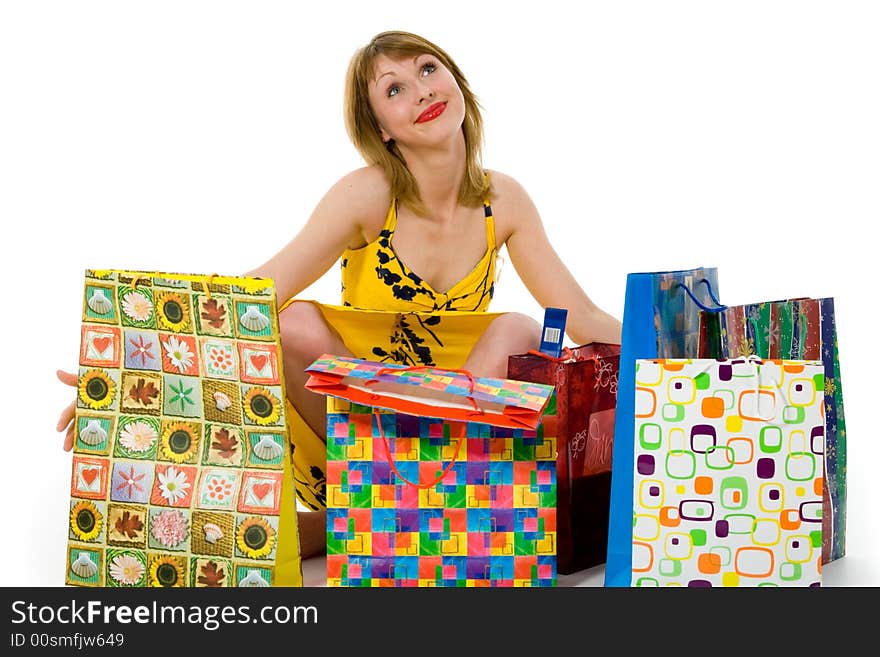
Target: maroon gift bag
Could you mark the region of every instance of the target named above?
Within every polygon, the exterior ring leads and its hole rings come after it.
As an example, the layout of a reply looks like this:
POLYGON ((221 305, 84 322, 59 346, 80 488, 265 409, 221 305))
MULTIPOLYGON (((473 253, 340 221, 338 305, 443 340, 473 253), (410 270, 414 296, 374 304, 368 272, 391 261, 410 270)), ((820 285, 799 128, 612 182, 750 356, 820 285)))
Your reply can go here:
POLYGON ((559 574, 570 574, 605 562, 609 514, 612 450, 618 375, 620 346, 615 344, 591 343, 582 346, 564 350, 561 358, 556 359, 536 351, 512 356, 508 360, 508 378, 550 385, 556 387, 543 419, 545 433, 555 425, 557 441, 557 569, 559 574))

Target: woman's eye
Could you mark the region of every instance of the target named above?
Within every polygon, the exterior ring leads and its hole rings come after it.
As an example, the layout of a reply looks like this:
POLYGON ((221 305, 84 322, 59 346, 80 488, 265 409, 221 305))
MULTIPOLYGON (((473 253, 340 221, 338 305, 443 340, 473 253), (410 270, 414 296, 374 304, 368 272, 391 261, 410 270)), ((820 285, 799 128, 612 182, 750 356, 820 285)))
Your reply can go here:
POLYGON ((431 73, 435 71, 436 70, 436 66, 432 63, 427 63, 422 67, 422 71, 423 75, 426 75, 431 73))
POLYGON ((388 97, 392 97, 396 95, 400 92, 400 87, 396 85, 390 86, 387 92, 388 97))

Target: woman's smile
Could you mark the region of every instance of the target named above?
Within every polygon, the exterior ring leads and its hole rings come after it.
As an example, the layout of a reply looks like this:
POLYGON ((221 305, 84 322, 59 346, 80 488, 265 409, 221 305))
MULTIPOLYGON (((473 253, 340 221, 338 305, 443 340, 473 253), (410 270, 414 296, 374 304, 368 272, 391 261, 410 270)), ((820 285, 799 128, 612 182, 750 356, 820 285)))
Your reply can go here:
POLYGON ((424 123, 433 120, 442 114, 446 108, 446 102, 438 102, 433 104, 421 113, 415 123, 424 123))
POLYGON ((420 53, 413 57, 403 56, 392 58, 384 54, 377 55, 373 67, 373 77, 368 91, 370 104, 383 142, 393 141, 397 147, 404 150, 429 146, 434 148, 438 145, 460 137, 466 112, 463 94, 452 72, 435 57, 428 53, 420 53))

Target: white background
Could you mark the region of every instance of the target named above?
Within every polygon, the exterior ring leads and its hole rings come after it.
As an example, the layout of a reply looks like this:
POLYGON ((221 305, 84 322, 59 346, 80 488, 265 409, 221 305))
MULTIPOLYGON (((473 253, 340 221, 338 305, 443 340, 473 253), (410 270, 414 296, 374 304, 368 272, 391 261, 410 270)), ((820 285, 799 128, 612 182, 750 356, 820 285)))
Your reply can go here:
MULTIPOLYGON (((76 370, 84 269, 92 267, 239 274, 261 264, 295 234, 327 187, 362 162, 346 137, 341 112, 344 71, 353 51, 383 29, 416 31, 446 49, 460 65, 485 108, 485 165, 517 177, 535 200, 554 246, 587 292, 604 309, 621 318, 627 272, 717 266, 722 301, 730 305, 796 296, 835 297, 848 439, 849 480, 848 557, 826 570, 826 584, 880 585, 879 469, 876 421, 878 385, 875 223, 880 215, 880 39, 880 10, 871 2, 489 2, 164 2, 44 2, 33 0, 0 5, 0 221, 2 226, 3 312, 2 443, 0 585, 59 585, 63 583, 71 459, 53 425, 73 391, 54 379, 55 368, 76 370)), ((507 261, 491 309, 542 314, 507 261)), ((334 268, 302 296, 338 303, 338 270, 334 268)))

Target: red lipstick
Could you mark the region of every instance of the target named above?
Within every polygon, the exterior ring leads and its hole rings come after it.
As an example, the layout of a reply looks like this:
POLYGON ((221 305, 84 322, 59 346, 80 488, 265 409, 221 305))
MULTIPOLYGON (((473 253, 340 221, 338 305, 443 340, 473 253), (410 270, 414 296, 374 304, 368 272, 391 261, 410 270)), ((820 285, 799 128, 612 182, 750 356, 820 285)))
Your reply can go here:
POLYGON ((445 110, 446 106, 446 102, 439 102, 433 104, 420 114, 415 123, 422 123, 430 121, 441 115, 445 110))

